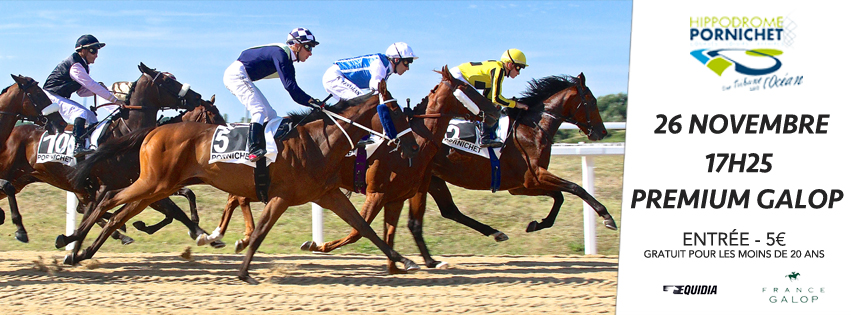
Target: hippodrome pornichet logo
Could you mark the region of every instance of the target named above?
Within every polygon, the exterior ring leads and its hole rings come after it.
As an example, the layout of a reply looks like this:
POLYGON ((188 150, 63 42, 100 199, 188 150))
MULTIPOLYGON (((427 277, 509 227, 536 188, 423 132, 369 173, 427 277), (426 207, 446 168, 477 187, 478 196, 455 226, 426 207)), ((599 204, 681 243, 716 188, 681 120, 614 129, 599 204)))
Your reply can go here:
POLYGON ((704 16, 690 18, 689 40, 693 49, 688 53, 712 73, 720 77, 734 79, 722 84, 722 90, 745 89, 753 91, 771 89, 802 84, 803 76, 797 76, 781 71, 784 64, 781 60, 784 50, 779 48, 791 47, 795 38, 794 29, 798 26, 787 17, 765 17, 755 16, 751 17, 733 16, 704 16))

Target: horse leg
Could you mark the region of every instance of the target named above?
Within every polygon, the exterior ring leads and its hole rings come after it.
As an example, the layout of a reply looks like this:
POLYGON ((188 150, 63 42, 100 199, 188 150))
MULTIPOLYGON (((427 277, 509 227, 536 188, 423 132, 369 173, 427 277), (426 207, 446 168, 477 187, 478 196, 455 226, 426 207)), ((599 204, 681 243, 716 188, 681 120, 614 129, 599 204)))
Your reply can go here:
MULTIPOLYGON (((15 234, 15 238, 19 241, 25 243, 29 242, 28 235, 23 225, 22 221, 22 217, 20 214, 15 195, 16 195, 16 188, 9 182, 5 180, 0 180, 0 188, 7 197, 10 205, 11 218, 12 222, 16 225, 17 229, 15 234)), ((5 213, 1 216, 5 217, 5 213)))
POLYGON ((486 236, 493 236, 497 242, 508 240, 507 235, 487 225, 481 223, 461 213, 454 203, 452 199, 451 193, 448 188, 445 181, 435 176, 432 176, 428 191, 437 204, 442 216, 462 224, 475 230, 486 236))
POLYGON ((116 211, 113 216, 104 227, 102 231, 89 247, 84 250, 78 255, 70 256, 71 257, 66 256, 66 261, 71 260, 72 264, 76 264, 83 260, 91 259, 93 256, 111 234, 115 232, 119 227, 125 225, 126 222, 146 208, 151 201, 151 199, 146 199, 144 200, 136 201, 126 204, 116 211))
POLYGON ((282 214, 286 211, 288 207, 280 197, 272 197, 264 209, 257 223, 257 228, 252 232, 251 236, 246 254, 238 273, 238 278, 250 284, 260 284, 256 280, 251 277, 248 272, 249 267, 255 253, 268 233, 282 214))
MULTIPOLYGON (((91 195, 77 194, 78 204, 76 209, 77 213, 81 213, 83 216, 83 220, 89 216, 92 210, 96 205, 96 203, 90 200, 97 200, 98 195, 102 195, 106 188, 107 187, 101 187, 100 194, 96 192, 93 199, 91 195)), ((120 240, 123 246, 131 244, 136 241, 128 236, 121 234, 118 230, 111 234, 112 239, 120 240)), ((101 218, 96 223, 101 227, 105 226, 107 220, 113 215, 106 211, 101 218)), ((126 228, 123 225, 121 231, 126 232, 126 228)))
MULTIPOLYGON (((157 201, 149 205, 152 208, 164 214, 166 218, 162 223, 166 221, 170 222, 175 219, 184 224, 189 230, 189 236, 194 240, 203 235, 208 233, 200 227, 197 223, 189 218, 182 210, 182 209, 169 198, 165 198, 157 201)), ((217 241, 219 242, 212 242, 211 246, 215 248, 220 248, 225 246, 224 242, 217 241)))
MULTIPOLYGON (((538 177, 540 184, 530 188, 534 189, 551 190, 565 191, 575 195, 580 198, 595 210, 598 215, 604 219, 604 226, 612 230, 617 230, 617 226, 614 220, 607 210, 605 206, 598 201, 583 188, 581 186, 569 181, 563 179, 551 173, 545 169, 539 168, 538 172, 538 177)), ((552 220, 553 222, 558 211, 557 209, 556 209, 553 215, 551 210, 552 220)), ((547 218, 550 218, 549 214, 547 218)))
POLYGON ((243 239, 236 241, 235 248, 235 252, 238 253, 245 249, 250 241, 250 237, 255 229, 255 225, 252 213, 251 214, 250 202, 248 198, 240 197, 236 197, 238 201, 243 214, 245 227, 244 235, 243 239))
MULTIPOLYGON (((318 246, 313 242, 309 241, 303 244, 301 248, 303 250, 317 251, 324 252, 329 252, 345 245, 357 242, 362 237, 357 229, 352 229, 349 235, 341 239, 324 243, 318 246)), ((367 193, 366 199, 363 206, 360 216, 369 224, 374 220, 381 209, 383 205, 384 195, 383 193, 367 193)))
POLYGON ((183 187, 173 194, 176 195, 182 196, 186 198, 189 204, 190 210, 191 221, 198 225, 200 220, 198 215, 197 208, 196 197, 193 191, 189 188, 183 187))
MULTIPOLYGON (((393 248, 395 235, 398 222, 404 204, 404 200, 397 202, 389 203, 384 206, 384 240, 390 248, 393 248)), ((387 269, 389 274, 403 274, 408 273, 404 270, 400 270, 393 261, 387 259, 387 269)))
POLYGON ((419 266, 409 259, 402 256, 381 240, 370 226, 359 214, 355 208, 342 192, 338 189, 331 189, 314 202, 327 209, 331 210, 347 223, 358 231, 365 237, 374 243, 391 261, 403 263, 406 271, 414 271, 419 270, 419 266))
POLYGON ((409 201, 409 216, 408 227, 428 268, 438 268, 443 269, 448 267, 448 264, 444 262, 434 260, 431 256, 423 238, 423 229, 424 215, 426 208, 427 192, 421 188, 409 201))

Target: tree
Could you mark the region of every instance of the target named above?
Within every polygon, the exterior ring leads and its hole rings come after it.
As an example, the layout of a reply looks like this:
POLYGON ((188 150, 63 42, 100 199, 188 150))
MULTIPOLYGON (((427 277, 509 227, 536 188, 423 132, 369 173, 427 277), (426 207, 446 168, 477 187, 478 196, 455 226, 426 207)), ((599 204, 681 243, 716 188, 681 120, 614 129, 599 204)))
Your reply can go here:
POLYGON ((619 93, 615 94, 611 94, 600 97, 597 99, 597 103, 602 120, 609 122, 621 122, 626 120, 627 98, 628 100, 627 93, 619 93))

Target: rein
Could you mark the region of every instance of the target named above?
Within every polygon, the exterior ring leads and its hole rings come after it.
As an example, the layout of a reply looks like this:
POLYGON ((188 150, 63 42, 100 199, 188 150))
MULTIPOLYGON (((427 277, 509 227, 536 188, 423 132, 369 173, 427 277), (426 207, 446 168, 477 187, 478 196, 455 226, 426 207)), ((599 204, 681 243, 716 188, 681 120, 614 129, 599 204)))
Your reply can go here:
MULTIPOLYGON (((398 146, 398 140, 401 135, 411 132, 411 129, 409 128, 398 134, 395 139, 391 139, 385 135, 355 122, 347 118, 327 110, 323 108, 321 111, 331 118, 334 123, 343 133, 346 137, 352 148, 353 149, 357 148, 348 133, 343 128, 334 118, 338 119, 357 127, 372 134, 382 138, 390 142, 392 142, 398 146)), ((396 101, 396 99, 383 100, 383 95, 379 95, 380 100, 381 98, 380 104, 385 104, 396 101)))

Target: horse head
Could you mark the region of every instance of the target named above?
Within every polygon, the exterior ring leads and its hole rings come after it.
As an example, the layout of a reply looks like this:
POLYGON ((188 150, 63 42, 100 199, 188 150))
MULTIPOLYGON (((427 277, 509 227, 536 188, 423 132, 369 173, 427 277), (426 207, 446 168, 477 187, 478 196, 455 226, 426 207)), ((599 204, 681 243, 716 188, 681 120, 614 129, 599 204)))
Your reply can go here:
POLYGON ((143 74, 137 82, 136 89, 141 88, 140 84, 149 85, 155 89, 146 89, 147 93, 134 93, 131 97, 130 103, 161 109, 168 108, 191 110, 201 105, 202 98, 201 95, 191 89, 189 84, 183 84, 177 81, 172 74, 164 72, 160 72, 148 67, 144 63, 140 63, 138 67, 143 74))
POLYGON ((214 104, 215 99, 215 95, 213 95, 210 101, 202 100, 200 105, 192 110, 186 111, 180 115, 180 121, 186 122, 190 121, 210 124, 223 125, 227 124, 225 120, 218 109, 214 104))
POLYGON ((467 84, 452 76, 447 66, 445 64, 439 73, 442 75, 441 83, 432 90, 429 96, 429 103, 437 105, 437 107, 430 109, 445 116, 458 117, 475 115, 452 94, 459 88, 465 88, 467 84))
POLYGON ((537 80, 532 80, 529 84, 529 90, 525 92, 521 101, 530 106, 530 112, 535 111, 543 102, 543 110, 541 114, 541 119, 551 118, 557 120, 565 121, 575 125, 592 141, 600 140, 607 135, 607 131, 600 116, 596 98, 585 84, 585 75, 581 72, 578 77, 560 76, 552 76, 537 80))
MULTIPOLYGON (((11 96, 10 102, 0 102, 0 113, 9 114, 14 114, 23 119, 30 120, 40 124, 44 124, 46 129, 52 134, 58 131, 64 130, 66 124, 62 118, 58 111, 58 106, 54 105, 45 92, 38 86, 38 82, 29 77, 18 75, 11 75, 21 96, 11 96)), ((13 90, 9 93, 15 93, 13 90)))

